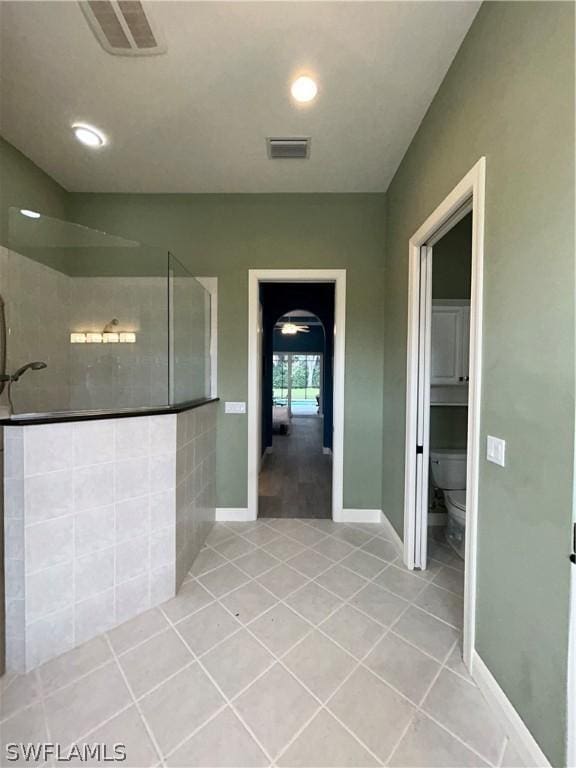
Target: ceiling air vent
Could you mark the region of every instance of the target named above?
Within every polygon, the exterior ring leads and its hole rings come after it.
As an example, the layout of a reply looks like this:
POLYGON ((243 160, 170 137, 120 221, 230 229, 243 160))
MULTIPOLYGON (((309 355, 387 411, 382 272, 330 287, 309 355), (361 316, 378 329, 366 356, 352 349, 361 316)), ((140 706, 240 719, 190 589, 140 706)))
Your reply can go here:
POLYGON ((268 152, 270 159, 308 159, 310 154, 310 138, 302 137, 296 138, 267 138, 268 152))
POLYGON ((107 52, 115 55, 132 56, 154 55, 163 53, 167 50, 165 44, 159 38, 144 10, 140 0, 87 0, 79 3, 98 41, 107 52))

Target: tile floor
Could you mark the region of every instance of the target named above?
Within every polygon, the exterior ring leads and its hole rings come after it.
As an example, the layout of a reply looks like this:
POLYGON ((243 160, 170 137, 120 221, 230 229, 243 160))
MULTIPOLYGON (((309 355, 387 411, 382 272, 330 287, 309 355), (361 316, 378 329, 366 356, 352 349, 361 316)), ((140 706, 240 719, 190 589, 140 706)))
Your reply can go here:
POLYGON ((331 521, 275 519, 250 523, 216 524, 177 598, 46 664, 28 676, 0 679, 0 749, 8 742, 125 743, 128 766, 278 766, 449 766, 520 765, 504 733, 466 672, 460 657, 463 565, 442 543, 431 542, 432 561, 426 573, 410 573, 403 568, 383 526, 335 524, 331 521))

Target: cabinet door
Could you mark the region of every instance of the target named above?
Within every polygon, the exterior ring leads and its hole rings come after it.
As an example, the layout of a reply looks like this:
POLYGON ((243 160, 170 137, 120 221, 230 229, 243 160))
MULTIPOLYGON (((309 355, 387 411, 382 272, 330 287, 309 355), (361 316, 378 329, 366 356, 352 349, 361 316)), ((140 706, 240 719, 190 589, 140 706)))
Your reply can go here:
POLYGON ((431 385, 449 385, 462 383, 460 379, 462 367, 462 307, 437 306, 432 308, 431 337, 431 385))
POLYGON ((467 382, 469 377, 469 358, 470 336, 470 307, 461 307, 462 318, 461 321, 462 329, 461 333, 462 337, 461 342, 462 346, 461 361, 461 374, 465 382, 467 382))

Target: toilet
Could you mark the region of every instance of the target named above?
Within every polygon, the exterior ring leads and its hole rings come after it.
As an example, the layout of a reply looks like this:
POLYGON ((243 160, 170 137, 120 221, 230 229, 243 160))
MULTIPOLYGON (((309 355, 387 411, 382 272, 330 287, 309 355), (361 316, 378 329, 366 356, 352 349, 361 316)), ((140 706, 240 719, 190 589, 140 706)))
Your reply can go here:
POLYGON ((443 492, 444 499, 448 514, 448 522, 446 536, 447 541, 460 557, 464 559, 466 515, 466 469, 467 455, 465 449, 432 449, 430 453, 431 478, 434 485, 443 492))

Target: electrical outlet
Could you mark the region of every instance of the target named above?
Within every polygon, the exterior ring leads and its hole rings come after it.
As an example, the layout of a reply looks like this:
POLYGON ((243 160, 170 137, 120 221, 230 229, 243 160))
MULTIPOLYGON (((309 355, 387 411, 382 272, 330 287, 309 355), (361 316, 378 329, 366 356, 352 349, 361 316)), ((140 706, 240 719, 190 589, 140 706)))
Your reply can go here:
POLYGON ((487 460, 500 466, 505 467, 505 454, 506 444, 505 440, 488 435, 487 438, 487 460))
POLYGON ((225 414, 246 414, 246 402, 225 402, 225 414))

